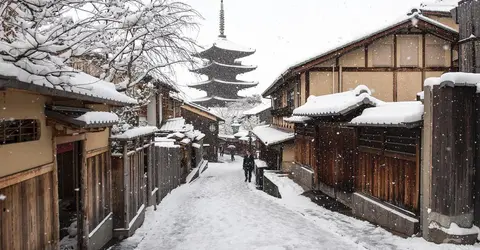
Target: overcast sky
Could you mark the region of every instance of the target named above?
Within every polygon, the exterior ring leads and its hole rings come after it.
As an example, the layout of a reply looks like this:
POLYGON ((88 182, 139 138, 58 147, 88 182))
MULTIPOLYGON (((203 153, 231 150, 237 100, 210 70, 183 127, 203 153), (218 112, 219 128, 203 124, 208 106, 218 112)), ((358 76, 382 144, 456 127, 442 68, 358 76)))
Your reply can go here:
MULTIPOLYGON (((395 20, 404 15, 413 7, 419 6, 423 0, 279 0, 224 0, 226 16, 226 34, 228 39, 238 44, 256 49, 256 54, 243 59, 244 64, 259 66, 256 71, 238 77, 243 80, 259 81, 259 86, 239 94, 246 95, 263 92, 285 69, 299 61, 319 54, 330 48, 335 47, 395 20)), ((220 0, 183 0, 203 15, 199 32, 194 34, 199 44, 207 47, 217 39, 219 32, 219 16, 220 0)), ((200 80, 195 75, 185 70, 180 70, 177 75, 177 79, 180 86, 200 80)), ((182 88, 186 94, 193 98, 201 97, 206 94, 187 88, 182 88)))

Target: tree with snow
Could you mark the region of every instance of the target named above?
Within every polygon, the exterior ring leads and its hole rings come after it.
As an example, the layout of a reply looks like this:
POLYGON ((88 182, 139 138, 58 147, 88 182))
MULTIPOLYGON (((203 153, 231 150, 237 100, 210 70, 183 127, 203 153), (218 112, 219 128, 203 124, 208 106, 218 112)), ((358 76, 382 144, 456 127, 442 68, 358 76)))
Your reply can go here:
MULTIPOLYGON (((150 76, 164 82, 173 83, 174 74, 173 65, 194 63, 191 57, 197 45, 194 40, 187 36, 186 32, 197 27, 198 13, 188 5, 172 0, 154 0, 146 1, 124 0, 98 0, 84 1, 62 0, 8 0, 0 3, 0 63, 7 63, 24 73, 26 82, 38 79, 46 80, 51 84, 57 86, 68 85, 68 78, 76 72, 68 66, 73 60, 94 54, 100 58, 97 67, 101 73, 96 75, 103 80, 114 82, 118 90, 124 92, 140 101, 139 106, 146 105, 145 100, 154 91, 150 76), (142 87, 136 86, 142 82, 142 87)), ((140 107, 130 107, 125 110, 118 111, 120 115, 127 115, 126 119, 128 123, 140 107)))

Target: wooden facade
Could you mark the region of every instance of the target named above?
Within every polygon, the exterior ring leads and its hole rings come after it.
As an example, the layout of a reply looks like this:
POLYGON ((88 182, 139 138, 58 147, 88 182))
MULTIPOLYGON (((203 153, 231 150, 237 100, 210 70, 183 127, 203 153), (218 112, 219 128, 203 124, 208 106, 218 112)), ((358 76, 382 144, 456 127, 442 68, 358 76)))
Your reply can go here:
POLYGON ((355 191, 370 196, 374 197, 404 210, 410 211, 414 215, 419 215, 420 183, 420 129, 380 128, 372 128, 364 127, 359 129, 358 146, 358 160, 355 176, 355 191))
POLYGON ((125 139, 113 139, 116 146, 112 155, 112 169, 113 173, 112 177, 113 193, 113 212, 114 236, 121 238, 131 236, 139 226, 143 224, 145 208, 150 204, 156 204, 158 185, 158 178, 155 170, 153 166, 154 162, 153 145, 153 134, 148 134, 137 137, 125 139))
POLYGON ((0 249, 42 249, 51 250, 58 249, 59 236, 58 215, 58 208, 55 198, 56 187, 55 180, 55 168, 53 163, 23 172, 6 177, 0 179, 0 194, 4 195, 5 199, 0 202, 0 249))
POLYGON ((188 103, 184 103, 181 107, 182 109, 181 114, 187 123, 192 124, 196 130, 198 130, 204 134, 205 134, 203 141, 204 148, 204 153, 207 160, 211 162, 218 162, 218 153, 220 142, 218 137, 219 129, 219 123, 224 121, 223 119, 215 115, 210 112, 205 108, 194 104, 188 103))

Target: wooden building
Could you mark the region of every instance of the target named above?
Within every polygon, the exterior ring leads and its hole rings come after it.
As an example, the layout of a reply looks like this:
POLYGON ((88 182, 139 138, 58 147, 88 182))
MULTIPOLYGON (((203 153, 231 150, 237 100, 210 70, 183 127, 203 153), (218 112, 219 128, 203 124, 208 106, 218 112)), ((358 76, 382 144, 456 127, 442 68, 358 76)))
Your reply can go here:
POLYGON ((284 117, 289 117, 294 109, 304 104, 310 95, 318 96, 348 91, 361 84, 367 85, 375 97, 385 101, 415 101, 417 93, 423 90, 423 81, 429 77, 439 76, 445 72, 458 71, 458 55, 456 45, 458 38, 457 27, 452 20, 445 16, 425 15, 414 12, 401 20, 348 43, 292 66, 277 78, 263 93, 263 97, 271 97, 272 103, 273 125, 286 129, 293 129, 293 124, 285 121, 284 117))
POLYGON ((311 189, 319 190, 351 208, 354 214, 405 236, 410 236, 419 232, 419 203, 420 191, 419 187, 420 169, 420 139, 423 110, 423 104, 419 102, 384 102, 375 98, 366 86, 362 85, 351 91, 315 97, 311 96, 306 104, 293 111, 294 117, 305 117, 295 124, 296 158, 293 177, 295 181, 305 187, 312 182, 311 189), (308 181, 308 169, 310 168, 313 176, 308 181))
POLYGON ((186 122, 193 125, 195 129, 203 133, 205 136, 203 139, 203 151, 207 160, 211 162, 218 162, 218 153, 220 141, 218 137, 219 129, 219 124, 225 120, 217 115, 213 113, 208 109, 200 105, 188 102, 184 102, 180 109, 182 109, 181 113, 182 117, 186 120, 186 122))
POLYGON ((112 200, 111 196, 110 127, 117 122, 118 117, 110 112, 112 107, 132 104, 136 101, 117 92, 113 84, 105 82, 84 73, 79 72, 68 78, 64 78, 67 87, 55 86, 39 77, 35 83, 22 82, 14 76, 0 76, 0 101, 3 107, 0 111, 0 156, 2 160, 0 171, 0 193, 4 199, 0 200, 0 249, 58 249, 61 238, 66 238, 68 244, 77 244, 80 249, 99 249, 112 238, 112 200), (62 228, 73 226, 72 221, 76 221, 77 234, 70 236, 62 228))
POLYGON ((267 99, 260 104, 256 106, 249 110, 244 111, 243 114, 244 115, 243 119, 249 121, 247 120, 253 118, 251 117, 256 117, 258 118, 258 122, 265 124, 271 124, 272 122, 272 118, 271 109, 272 111, 271 100, 267 99))

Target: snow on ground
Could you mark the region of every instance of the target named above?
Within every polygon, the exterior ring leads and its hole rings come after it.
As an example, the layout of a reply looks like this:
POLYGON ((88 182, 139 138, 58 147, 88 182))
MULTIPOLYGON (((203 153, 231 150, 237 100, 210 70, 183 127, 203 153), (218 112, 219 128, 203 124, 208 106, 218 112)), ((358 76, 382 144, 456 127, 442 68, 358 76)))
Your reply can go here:
POLYGON ((479 246, 436 245, 417 238, 404 239, 393 235, 382 229, 365 222, 327 210, 314 204, 307 198, 300 195, 302 189, 286 177, 279 177, 279 188, 284 199, 277 199, 255 189, 253 183, 245 183, 240 157, 233 163, 224 157, 225 164, 209 163, 209 168, 199 179, 178 188, 165 198, 155 212, 150 206, 147 210, 145 223, 134 235, 111 249, 114 250, 181 249, 330 249, 419 249, 425 250, 434 249, 478 249, 479 246))

